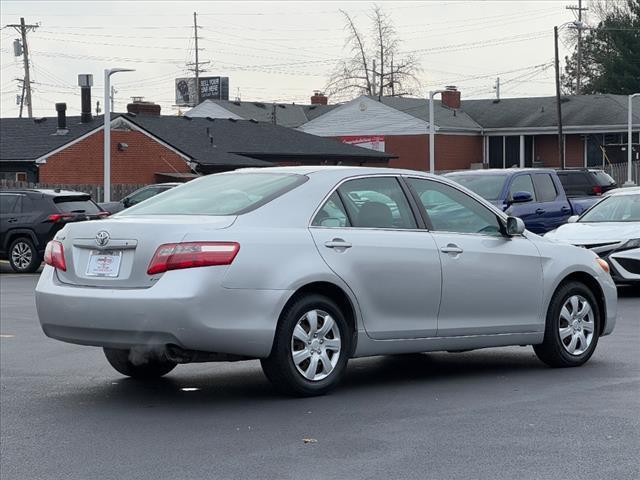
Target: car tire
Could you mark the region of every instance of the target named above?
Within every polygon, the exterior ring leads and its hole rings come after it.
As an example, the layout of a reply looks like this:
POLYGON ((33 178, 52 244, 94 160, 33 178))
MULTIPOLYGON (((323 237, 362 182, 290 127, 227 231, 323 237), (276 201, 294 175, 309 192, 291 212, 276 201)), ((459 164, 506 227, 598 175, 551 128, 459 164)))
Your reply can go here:
POLYGON ((285 394, 305 397, 323 395, 337 386, 345 371, 350 350, 350 328, 342 311, 330 298, 316 294, 307 294, 293 301, 282 313, 277 327, 272 350, 269 357, 260 361, 266 376, 278 390, 285 394))
POLYGON ((31 239, 24 237, 19 237, 12 242, 9 248, 9 262, 12 269, 18 273, 32 273, 36 272, 42 263, 42 259, 31 239))
POLYGON ((538 358, 546 364, 552 367, 575 367, 584 364, 592 355, 597 345, 601 323, 600 312, 595 296, 587 286, 579 282, 569 282, 558 288, 551 301, 547 312, 545 333, 543 343, 533 347, 538 358))
POLYGON ((170 372, 176 367, 177 363, 169 360, 162 354, 151 352, 140 352, 129 349, 121 349, 103 348, 104 352, 107 359, 111 366, 117 371, 123 375, 142 380, 156 379, 170 372))

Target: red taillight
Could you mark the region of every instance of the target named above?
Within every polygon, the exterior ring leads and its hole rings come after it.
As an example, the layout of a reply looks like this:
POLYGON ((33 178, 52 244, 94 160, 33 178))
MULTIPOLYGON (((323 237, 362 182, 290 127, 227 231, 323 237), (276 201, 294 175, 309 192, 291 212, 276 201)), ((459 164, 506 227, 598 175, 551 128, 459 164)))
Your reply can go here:
POLYGON ((44 262, 48 265, 52 266, 63 271, 66 271, 66 263, 64 255, 64 249, 62 243, 55 240, 51 240, 47 245, 45 251, 44 258, 44 262))
POLYGON ((232 263, 240 248, 239 244, 235 242, 187 242, 183 243, 162 244, 156 251, 149 265, 147 273, 152 275, 172 270, 206 266, 223 265, 228 265, 232 263))
POLYGON ((602 195, 602 186, 598 185, 594 186, 593 187, 593 194, 596 195, 602 195))
POLYGON ((48 216, 48 220, 49 220, 55 223, 60 221, 73 219, 75 215, 65 214, 52 214, 48 216))

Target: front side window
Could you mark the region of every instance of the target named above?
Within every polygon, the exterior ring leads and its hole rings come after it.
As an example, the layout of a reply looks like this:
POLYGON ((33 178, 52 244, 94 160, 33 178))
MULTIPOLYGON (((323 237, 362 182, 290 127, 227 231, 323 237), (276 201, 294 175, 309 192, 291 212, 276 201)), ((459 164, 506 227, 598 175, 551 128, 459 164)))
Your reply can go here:
POLYGON ((549 174, 534 174, 533 178, 537 195, 540 202, 551 202, 556 200, 557 196, 557 191, 554 184, 553 180, 549 174))
POLYGON ((537 201, 536 200, 536 195, 531 178, 529 174, 519 175, 514 178, 511 184, 509 192, 510 194, 510 198, 513 198, 514 194, 518 192, 527 192, 531 193, 533 202, 537 201))
POLYGON ((150 215, 238 215, 259 207, 305 182, 307 177, 295 174, 273 173, 239 173, 233 172, 206 176, 170 190, 161 195, 157 195, 116 215, 119 216, 150 215))
POLYGON ((489 201, 495 201, 499 198, 503 190, 507 175, 501 174, 449 174, 445 176, 451 179, 489 201))
POLYGON ((353 227, 366 228, 413 229, 417 228, 415 220, 407 199, 397 179, 392 177, 370 177, 347 181, 340 186, 338 190, 345 207, 347 215, 353 227))
POLYGON ((433 231, 461 233, 476 233, 497 236, 501 236, 501 228, 496 215, 471 197, 448 185, 426 179, 409 178, 409 182, 419 198, 428 216, 433 231))
POLYGON ((328 199, 316 215, 311 226, 332 227, 337 228, 350 227, 351 225, 346 214, 346 211, 340 198, 336 190, 328 199))

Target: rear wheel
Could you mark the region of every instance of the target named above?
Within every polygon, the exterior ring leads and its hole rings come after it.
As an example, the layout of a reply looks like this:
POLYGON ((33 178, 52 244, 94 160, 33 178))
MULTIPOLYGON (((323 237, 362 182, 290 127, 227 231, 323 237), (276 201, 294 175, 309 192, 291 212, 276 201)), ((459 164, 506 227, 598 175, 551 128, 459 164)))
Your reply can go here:
POLYGON ((104 348, 104 352, 108 361, 113 368, 123 375, 142 380, 158 378, 168 373, 175 368, 177 364, 167 359, 164 354, 150 351, 142 351, 135 349, 120 349, 104 348))
POLYGON ((346 367, 349 349, 349 327, 343 314, 335 303, 327 297, 315 294, 302 296, 290 305, 282 314, 276 333, 271 355, 261 361, 264 373, 274 386, 284 393, 301 396, 312 396, 325 394, 339 383, 346 367))
POLYGON ((534 346, 534 351, 541 361, 553 367, 571 367, 583 365, 592 356, 597 344, 601 319, 597 302, 591 290, 585 285, 579 282, 569 282, 558 289, 551 301, 547 315, 544 340, 542 344, 534 346))
POLYGON ((33 243, 29 238, 21 237, 14 240, 11 244, 9 250, 9 261, 13 270, 18 273, 34 273, 39 267, 42 260, 33 243))

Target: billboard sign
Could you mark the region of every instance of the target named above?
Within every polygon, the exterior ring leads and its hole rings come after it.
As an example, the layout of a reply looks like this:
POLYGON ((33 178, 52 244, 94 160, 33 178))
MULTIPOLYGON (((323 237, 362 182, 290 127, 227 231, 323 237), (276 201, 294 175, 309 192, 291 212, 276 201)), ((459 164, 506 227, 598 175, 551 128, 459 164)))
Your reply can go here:
POLYGON ((348 144, 382 152, 385 152, 385 140, 384 136, 342 136, 341 139, 342 143, 348 144))
MULTIPOLYGON (((207 99, 218 100, 228 100, 229 90, 229 81, 228 77, 199 77, 199 84, 200 102, 207 99)), ((177 78, 175 81, 176 105, 183 106, 191 106, 195 105, 196 99, 196 82, 195 78, 177 78)))

